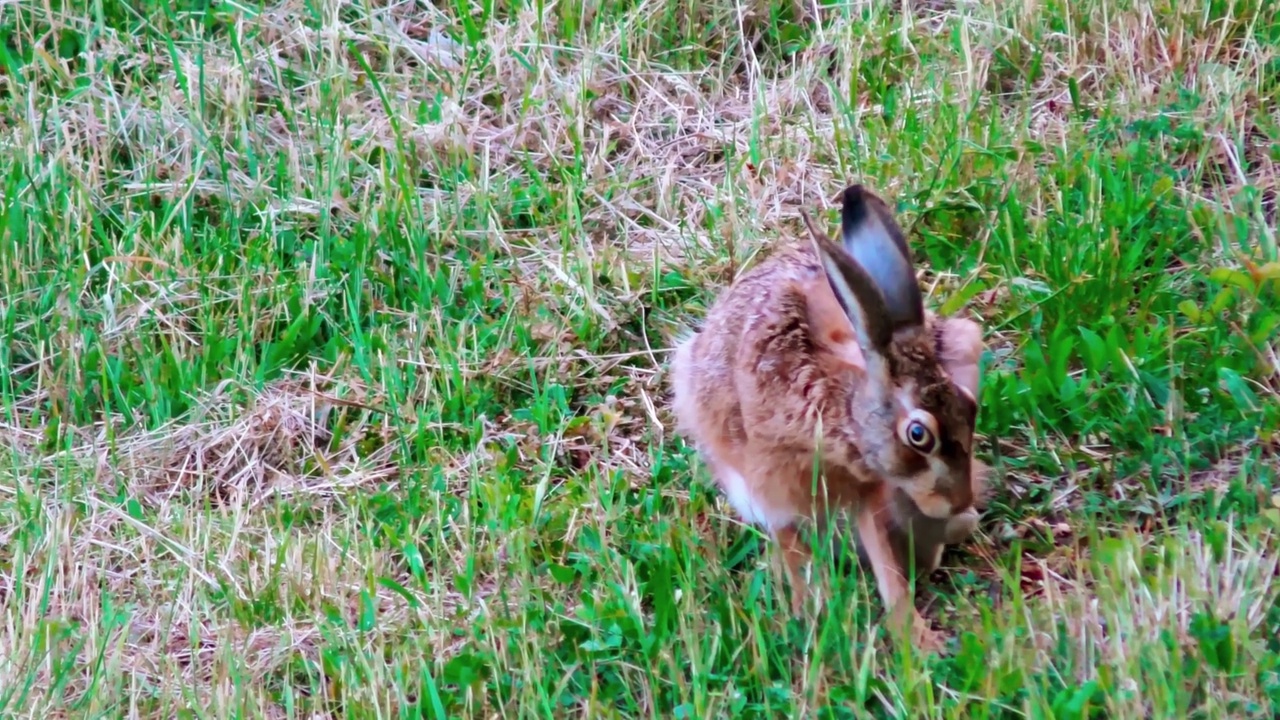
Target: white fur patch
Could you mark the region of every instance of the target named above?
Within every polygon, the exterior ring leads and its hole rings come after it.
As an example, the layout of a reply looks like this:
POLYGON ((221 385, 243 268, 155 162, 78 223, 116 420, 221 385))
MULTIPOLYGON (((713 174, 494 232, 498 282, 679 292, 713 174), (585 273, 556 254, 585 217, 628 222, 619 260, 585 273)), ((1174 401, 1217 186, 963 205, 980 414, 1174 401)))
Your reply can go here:
MULTIPOLYGON (((949 500, 934 496, 928 504, 918 503, 922 512, 927 516, 936 519, 948 519, 955 510, 949 500)), ((929 456, 928 461, 931 476, 929 482, 931 486, 936 486, 941 478, 946 477, 951 471, 944 461, 936 456, 929 456)))
POLYGON ((751 493, 745 478, 733 469, 721 466, 719 476, 722 489, 730 504, 744 521, 762 527, 768 531, 773 532, 788 525, 794 518, 794 513, 788 510, 767 507, 758 501, 751 493))
POLYGON ((954 516, 948 521, 945 530, 944 542, 948 544, 957 544, 965 540, 976 531, 979 521, 979 513, 974 508, 970 509, 954 516))

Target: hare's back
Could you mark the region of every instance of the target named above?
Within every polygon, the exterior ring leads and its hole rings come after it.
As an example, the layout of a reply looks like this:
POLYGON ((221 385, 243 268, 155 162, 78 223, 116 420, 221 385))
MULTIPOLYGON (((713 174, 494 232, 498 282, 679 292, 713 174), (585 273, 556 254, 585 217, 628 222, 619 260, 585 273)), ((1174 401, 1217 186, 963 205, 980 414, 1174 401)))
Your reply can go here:
POLYGON ((760 333, 778 324, 804 320, 798 316, 804 293, 802 289, 820 269, 811 253, 805 253, 804 248, 784 247, 769 258, 744 273, 720 294, 709 310, 699 331, 681 340, 676 348, 673 361, 674 408, 681 431, 705 449, 734 454, 748 440, 743 421, 743 399, 756 388, 741 386, 742 366, 755 364, 760 333))

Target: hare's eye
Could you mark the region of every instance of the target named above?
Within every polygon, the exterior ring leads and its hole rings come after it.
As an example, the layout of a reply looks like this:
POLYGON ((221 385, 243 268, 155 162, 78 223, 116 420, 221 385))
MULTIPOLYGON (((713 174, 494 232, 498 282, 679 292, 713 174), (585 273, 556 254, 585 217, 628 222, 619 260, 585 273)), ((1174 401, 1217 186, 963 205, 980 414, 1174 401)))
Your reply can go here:
POLYGON ((933 434, 923 423, 918 420, 914 420, 908 424, 906 431, 906 436, 909 444, 915 449, 923 453, 930 453, 935 443, 935 439, 933 434))

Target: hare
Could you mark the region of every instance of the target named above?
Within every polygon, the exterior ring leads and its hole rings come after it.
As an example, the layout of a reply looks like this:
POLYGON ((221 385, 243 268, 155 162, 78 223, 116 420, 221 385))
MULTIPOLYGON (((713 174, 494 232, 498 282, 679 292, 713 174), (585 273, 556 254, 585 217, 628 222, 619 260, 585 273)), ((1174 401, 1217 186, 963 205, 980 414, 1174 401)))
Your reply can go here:
POLYGON ((846 509, 853 513, 860 544, 872 567, 879 594, 896 622, 909 622, 915 644, 937 650, 941 640, 914 607, 903 567, 892 546, 894 529, 915 512, 935 523, 972 513, 972 442, 978 408, 974 392, 981 341, 981 328, 964 318, 939 319, 926 312, 904 236, 886 202, 864 186, 855 183, 842 191, 840 245, 818 230, 806 211, 800 211, 812 242, 783 245, 773 256, 742 275, 712 305, 700 330, 677 341, 670 370, 676 430, 699 451, 729 503, 743 520, 763 527, 780 547, 792 590, 792 611, 799 615, 808 588, 801 571, 811 557, 798 526, 807 519, 825 528, 829 510, 846 509), (897 503, 892 493, 901 493, 909 508, 897 503))

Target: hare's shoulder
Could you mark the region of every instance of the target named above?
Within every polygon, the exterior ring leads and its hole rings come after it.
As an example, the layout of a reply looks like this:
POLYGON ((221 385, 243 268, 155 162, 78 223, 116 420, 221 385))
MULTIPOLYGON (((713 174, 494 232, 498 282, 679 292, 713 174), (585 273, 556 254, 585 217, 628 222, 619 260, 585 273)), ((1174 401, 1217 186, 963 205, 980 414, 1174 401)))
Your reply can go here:
POLYGON ((820 405, 832 393, 844 385, 844 378, 833 376, 835 366, 828 343, 824 339, 824 329, 812 322, 812 304, 813 284, 808 277, 796 276, 783 283, 772 284, 759 296, 768 299, 762 309, 752 314, 743 324, 737 355, 738 383, 748 390, 744 405, 756 405, 761 412, 780 412, 785 405, 804 408, 797 414, 810 415, 814 404, 820 405))

